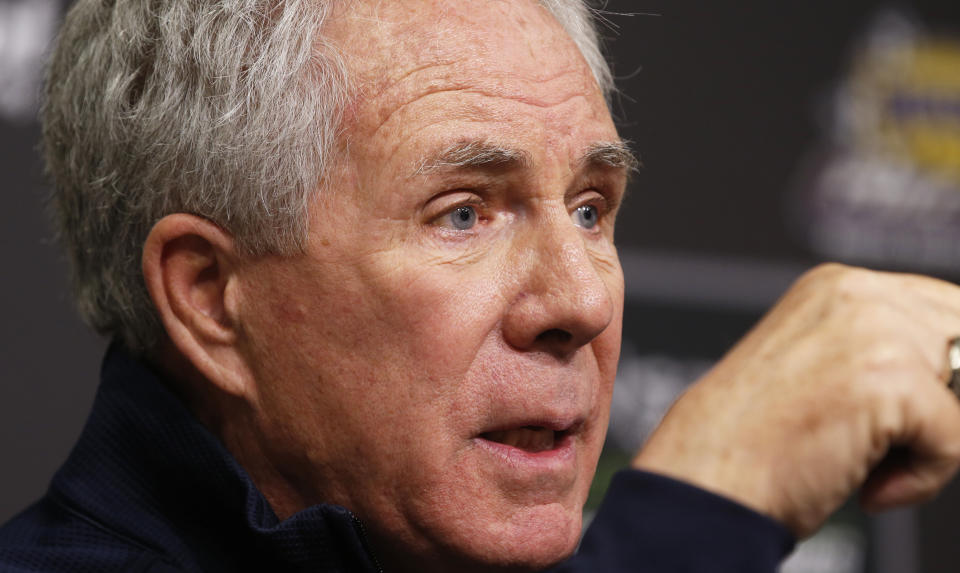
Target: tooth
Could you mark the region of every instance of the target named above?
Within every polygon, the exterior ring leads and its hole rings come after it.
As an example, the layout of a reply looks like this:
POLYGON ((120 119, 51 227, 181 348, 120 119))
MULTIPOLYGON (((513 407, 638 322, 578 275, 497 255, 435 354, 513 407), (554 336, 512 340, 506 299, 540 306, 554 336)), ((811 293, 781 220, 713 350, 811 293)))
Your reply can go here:
POLYGON ((506 439, 506 432, 502 431, 492 431, 484 434, 483 437, 490 441, 500 443, 504 443, 506 439))
POLYGON ((545 451, 553 449, 554 445, 554 431, 545 428, 539 430, 536 432, 537 444, 535 448, 530 448, 536 451, 545 451))
POLYGON ((530 426, 526 427, 507 430, 492 431, 485 434, 486 439, 520 449, 534 453, 553 449, 555 445, 555 432, 546 428, 530 426))
POLYGON ((553 431, 543 428, 523 428, 518 431, 519 436, 517 447, 524 450, 534 452, 542 452, 553 448, 553 431))

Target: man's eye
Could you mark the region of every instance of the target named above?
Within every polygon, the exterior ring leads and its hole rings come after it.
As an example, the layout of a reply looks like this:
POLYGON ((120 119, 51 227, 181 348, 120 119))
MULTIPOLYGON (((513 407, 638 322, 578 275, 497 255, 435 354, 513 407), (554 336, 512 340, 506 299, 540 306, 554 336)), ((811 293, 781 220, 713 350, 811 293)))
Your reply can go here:
POLYGON ((455 209, 448 215, 451 226, 458 230, 467 230, 473 227, 477 221, 477 214, 476 209, 472 206, 460 206, 455 209))
POLYGON ((586 229, 591 229, 596 226, 599 218, 599 212, 596 206, 592 205, 581 205, 575 209, 572 215, 572 219, 576 225, 586 229))

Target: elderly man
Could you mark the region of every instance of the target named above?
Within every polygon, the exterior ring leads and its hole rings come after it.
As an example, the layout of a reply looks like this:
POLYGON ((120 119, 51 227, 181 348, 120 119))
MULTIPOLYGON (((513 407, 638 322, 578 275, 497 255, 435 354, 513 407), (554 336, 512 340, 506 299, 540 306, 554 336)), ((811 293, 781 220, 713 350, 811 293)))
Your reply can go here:
MULTIPOLYGON (((620 341, 623 281, 613 242, 615 215, 634 161, 613 126, 603 95, 612 88, 586 8, 579 0, 215 1, 79 0, 67 18, 50 68, 44 113, 44 138, 64 243, 74 264, 77 302, 88 322, 116 340, 104 363, 101 389, 85 432, 45 498, 0 531, 0 561, 4 571, 459 571, 544 569, 571 557, 581 535, 581 510, 604 436, 620 341)), ((960 405, 945 387, 946 340, 960 332, 960 292, 932 279, 874 273, 834 266, 810 272, 747 338, 675 405, 634 465, 618 477, 579 553, 558 567, 573 571, 772 571, 797 536, 809 535, 861 483, 864 503, 878 508, 927 498, 950 478, 960 458, 960 405)))

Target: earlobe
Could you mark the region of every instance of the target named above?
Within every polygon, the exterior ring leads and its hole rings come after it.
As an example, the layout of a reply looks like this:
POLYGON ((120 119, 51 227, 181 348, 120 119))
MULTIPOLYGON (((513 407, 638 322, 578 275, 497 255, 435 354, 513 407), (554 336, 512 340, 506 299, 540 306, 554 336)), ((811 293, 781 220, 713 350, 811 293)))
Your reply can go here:
POLYGON ((237 348, 237 319, 235 290, 238 286, 236 270, 237 258, 233 237, 214 223, 195 215, 176 213, 165 217, 155 224, 145 242, 142 257, 142 268, 147 289, 173 346, 206 379, 230 394, 245 395, 252 389, 237 348))

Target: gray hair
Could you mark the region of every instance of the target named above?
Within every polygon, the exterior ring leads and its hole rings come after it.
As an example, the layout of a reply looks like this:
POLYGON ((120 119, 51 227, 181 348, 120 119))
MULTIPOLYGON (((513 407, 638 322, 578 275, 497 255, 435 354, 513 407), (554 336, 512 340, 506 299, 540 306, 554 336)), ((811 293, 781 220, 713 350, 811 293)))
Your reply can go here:
MULTIPOLYGON (((74 296, 81 316, 100 333, 117 336, 132 352, 142 353, 154 347, 164 334, 144 283, 140 265, 142 246, 152 226, 168 213, 185 212, 203 216, 232 233, 242 251, 249 254, 293 254, 303 249, 307 233, 308 207, 330 165, 341 125, 341 113, 350 95, 347 71, 334 46, 325 44, 320 32, 332 0, 181 0, 78 0, 66 17, 49 66, 42 110, 43 142, 48 171, 55 185, 54 204, 61 241, 71 262, 74 296)), ((590 9, 583 0, 539 0, 574 39, 605 95, 613 89, 612 75, 603 56, 590 9)))

